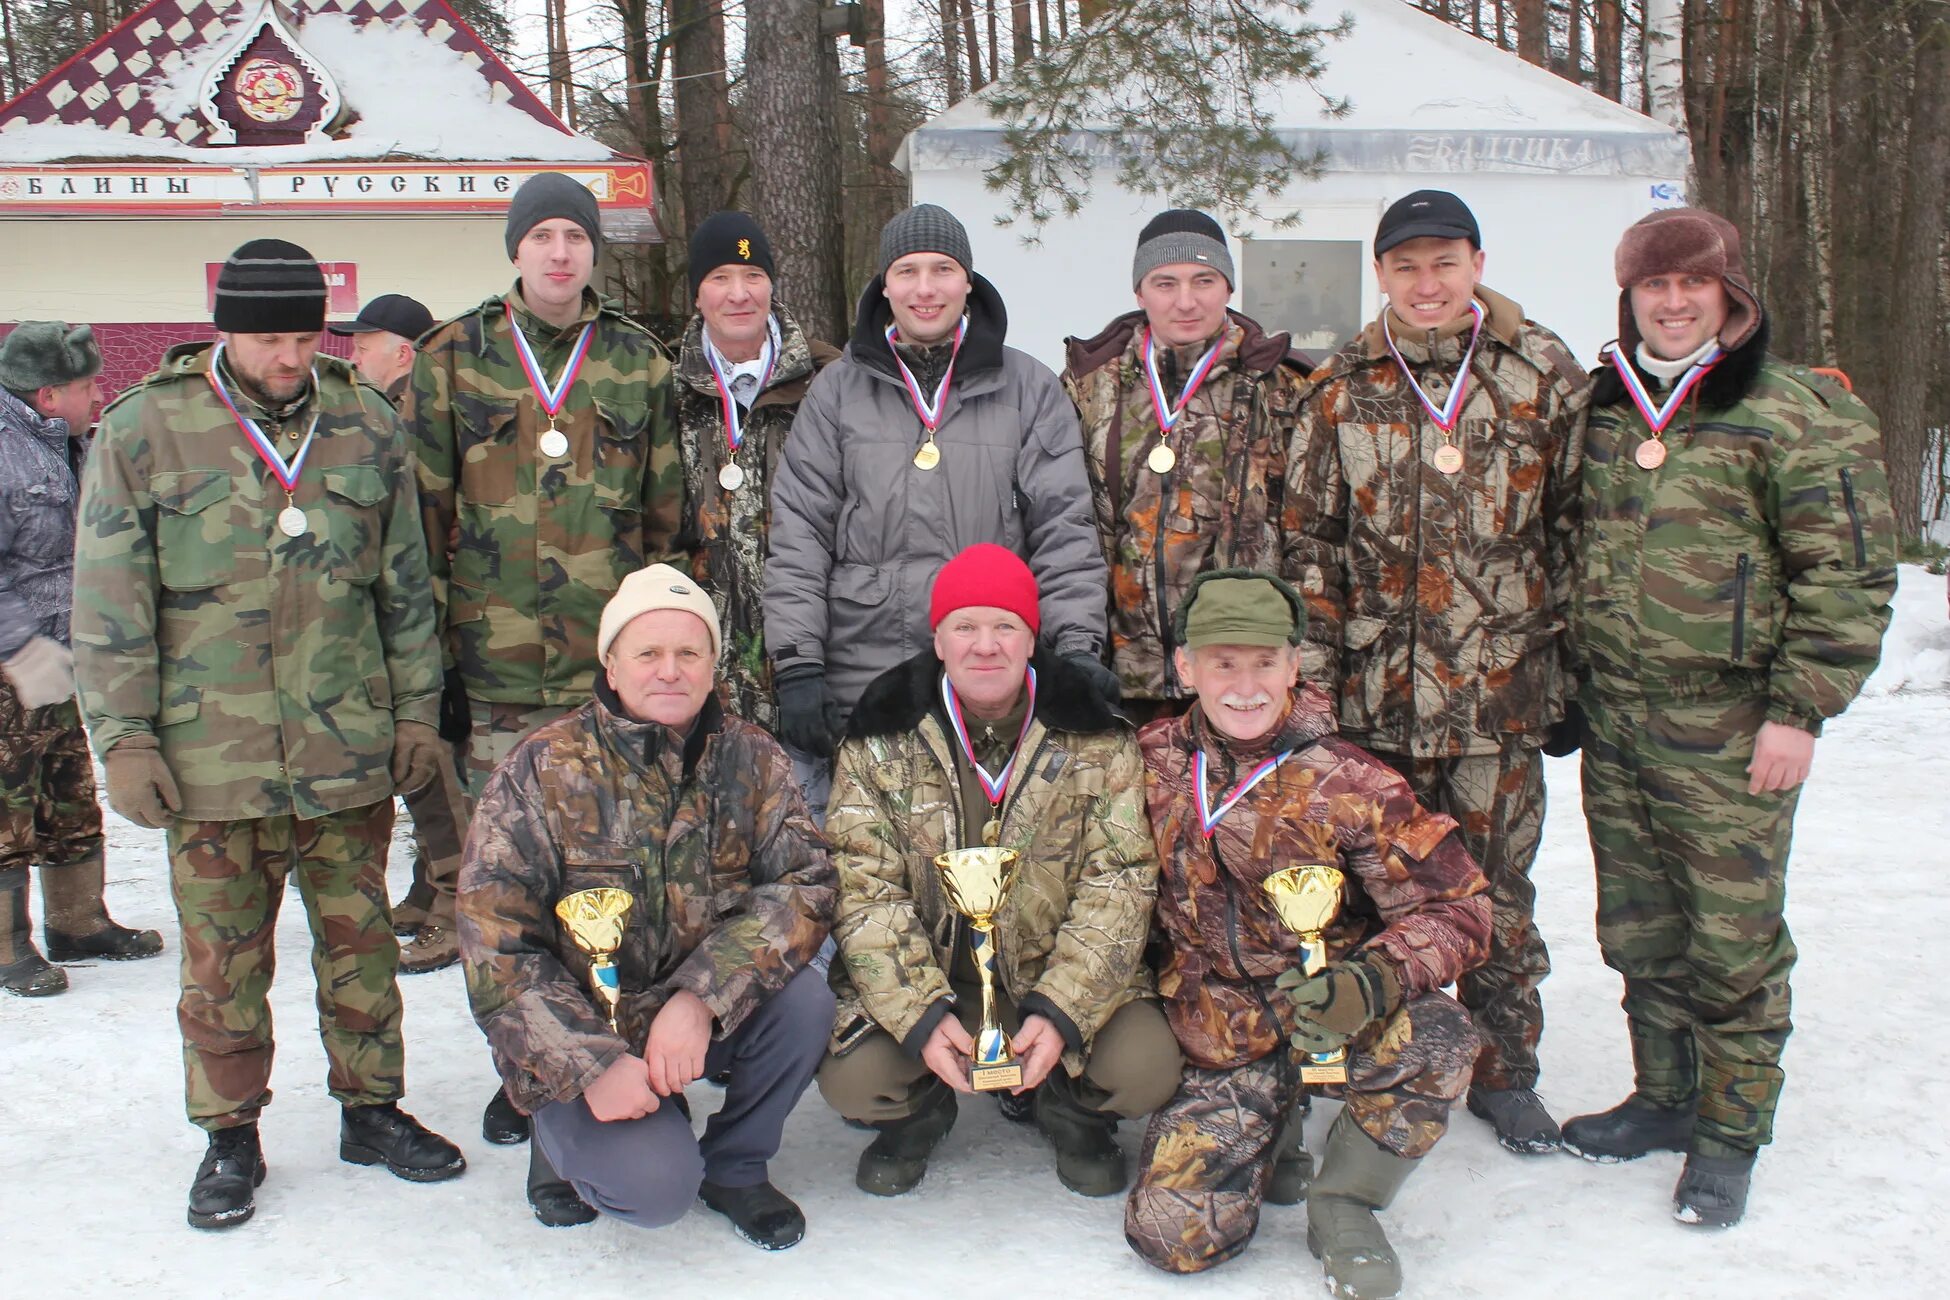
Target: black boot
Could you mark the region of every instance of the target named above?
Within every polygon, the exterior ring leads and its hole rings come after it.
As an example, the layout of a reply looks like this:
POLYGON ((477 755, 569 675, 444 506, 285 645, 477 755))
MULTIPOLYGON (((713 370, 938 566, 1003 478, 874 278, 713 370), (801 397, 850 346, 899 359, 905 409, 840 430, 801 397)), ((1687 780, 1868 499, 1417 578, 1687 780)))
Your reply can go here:
POLYGON ((1031 1089, 1020 1093, 1003 1090, 994 1093, 1000 1115, 1011 1123, 1026 1124, 1034 1122, 1034 1106, 1038 1089, 1031 1089))
POLYGON ((1687 1151, 1694 1131, 1696 1101, 1672 1108, 1662 1107, 1642 1099, 1636 1092, 1619 1105, 1601 1113, 1573 1118, 1562 1126, 1563 1146, 1574 1153, 1593 1162, 1608 1163, 1637 1159, 1655 1151, 1687 1151))
POLYGON ((458 1176, 467 1168, 463 1155, 454 1144, 430 1131, 392 1102, 380 1105, 347 1106, 342 1109, 340 1157, 346 1162, 361 1165, 383 1164, 396 1176, 414 1182, 435 1182, 458 1176))
POLYGON ((495 1145, 515 1145, 529 1140, 531 1132, 530 1119, 516 1108, 503 1088, 498 1088, 484 1110, 482 1121, 482 1134, 485 1140, 495 1145))
POLYGON ((1297 1205, 1306 1200, 1313 1175, 1313 1160, 1305 1145, 1304 1126, 1309 1110, 1305 1098, 1289 1113, 1275 1144, 1274 1161, 1263 1195, 1265 1203, 1283 1206, 1297 1205))
POLYGON ((1563 1145, 1562 1133, 1535 1091, 1529 1088, 1489 1089, 1472 1086, 1467 1093, 1467 1107, 1470 1113, 1493 1124, 1499 1142, 1505 1149, 1518 1154, 1546 1154, 1558 1151, 1563 1145))
POLYGON ((1035 1114, 1038 1125, 1055 1146, 1058 1178, 1069 1191, 1096 1198, 1122 1192, 1128 1179, 1123 1152, 1115 1140, 1116 1117, 1084 1106, 1076 1096, 1074 1083, 1058 1066, 1036 1091, 1035 1114))
POLYGON ((537 1221, 548 1227, 576 1226, 593 1221, 598 1215, 598 1211, 584 1202, 569 1183, 561 1178, 551 1166, 538 1143, 531 1143, 531 1152, 527 1181, 527 1197, 537 1221))
POLYGON ((1752 1153, 1709 1155, 1694 1151, 1689 1153, 1674 1193, 1673 1217, 1681 1223, 1696 1226, 1727 1228, 1739 1223, 1745 1211, 1756 1155, 1752 1153))
POLYGON ((921 1109, 905 1119, 877 1124, 878 1136, 862 1153, 856 1171, 856 1186, 869 1194, 890 1197, 907 1193, 925 1176, 929 1155, 954 1126, 958 1111, 955 1093, 936 1081, 921 1109))
POLYGON ((217 1229, 237 1226, 249 1220, 254 1212, 254 1190, 266 1178, 267 1168, 262 1155, 256 1123, 213 1130, 189 1192, 187 1218, 190 1225, 202 1229, 217 1229))
POLYGON ((48 963, 33 945, 24 870, 19 883, 0 889, 0 987, 16 996, 41 997, 59 994, 70 987, 66 973, 48 963))
POLYGON ((163 947, 162 935, 156 930, 136 930, 116 924, 105 910, 105 860, 99 851, 79 861, 41 870, 41 888, 44 907, 44 933, 49 959, 60 962, 90 960, 138 960, 159 955, 163 947))
POLYGON ((786 1249, 798 1243, 805 1234, 805 1218, 799 1207, 767 1181, 747 1187, 724 1187, 706 1180, 700 1185, 699 1200, 709 1208, 727 1217, 739 1236, 763 1249, 776 1251, 786 1249))

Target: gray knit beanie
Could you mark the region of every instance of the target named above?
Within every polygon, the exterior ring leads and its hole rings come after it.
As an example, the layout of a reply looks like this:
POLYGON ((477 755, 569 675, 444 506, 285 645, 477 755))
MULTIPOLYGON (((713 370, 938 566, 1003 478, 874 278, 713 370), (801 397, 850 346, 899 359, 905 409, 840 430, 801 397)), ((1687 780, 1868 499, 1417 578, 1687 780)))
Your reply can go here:
POLYGON ((1204 213, 1187 209, 1171 209, 1160 213, 1149 221, 1140 234, 1133 265, 1133 290, 1137 289, 1147 274, 1161 266, 1183 263, 1203 264, 1219 271, 1232 289, 1237 287, 1234 265, 1226 244, 1224 231, 1216 220, 1204 213))
POLYGON ((913 253, 932 252, 950 256, 972 275, 972 251, 966 231, 961 222, 944 208, 931 204, 917 204, 897 215, 888 222, 881 233, 879 252, 879 270, 883 276, 896 260, 913 253))
POLYGON ((23 321, 0 342, 0 386, 18 393, 32 393, 43 387, 58 387, 99 374, 104 362, 89 325, 70 326, 64 321, 23 321))
POLYGON ((509 259, 514 260, 519 243, 533 227, 545 220, 560 218, 570 220, 582 228, 599 251, 602 243, 599 208, 595 197, 587 187, 560 172, 536 173, 518 188, 510 203, 505 231, 505 242, 509 259))

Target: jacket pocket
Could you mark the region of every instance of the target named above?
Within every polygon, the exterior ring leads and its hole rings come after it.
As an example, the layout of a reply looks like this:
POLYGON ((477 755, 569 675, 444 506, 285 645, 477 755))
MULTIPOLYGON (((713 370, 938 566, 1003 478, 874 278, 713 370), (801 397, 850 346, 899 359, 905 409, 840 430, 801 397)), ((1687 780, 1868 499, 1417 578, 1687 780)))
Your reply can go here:
POLYGON ((233 492, 232 476, 228 470, 188 470, 155 474, 149 487, 156 506, 156 555, 159 583, 174 591, 204 591, 237 580, 237 549, 231 510, 226 505, 233 492))
POLYGON ((1746 634, 1746 619, 1751 563, 1748 553, 1742 553, 1737 558, 1735 570, 1735 584, 1732 631, 1731 658, 1734 663, 1741 663, 1744 657, 1746 634))
POLYGON ((649 417, 648 406, 635 403, 598 403, 591 483, 596 505, 606 510, 640 513, 642 509, 642 487, 648 459, 647 429, 649 417))
POLYGON ((1349 615, 1343 625, 1342 679, 1339 684, 1340 719, 1343 725, 1358 731, 1369 731, 1377 726, 1385 709, 1386 685, 1387 621, 1377 618, 1349 615))
POLYGON ((173 690, 164 690, 169 701, 161 706, 155 720, 155 726, 159 729, 194 720, 200 713, 201 691, 194 687, 180 687, 173 690))
POLYGON ((827 645, 873 644, 899 631, 880 627, 886 617, 882 611, 892 589, 892 574, 888 569, 862 564, 836 564, 829 578, 829 631, 827 645))
POLYGON ((320 483, 328 497, 327 533, 334 551, 331 573, 342 581, 362 585, 374 581, 379 573, 384 542, 384 520, 381 507, 389 495, 386 483, 376 466, 348 465, 321 470, 320 483))

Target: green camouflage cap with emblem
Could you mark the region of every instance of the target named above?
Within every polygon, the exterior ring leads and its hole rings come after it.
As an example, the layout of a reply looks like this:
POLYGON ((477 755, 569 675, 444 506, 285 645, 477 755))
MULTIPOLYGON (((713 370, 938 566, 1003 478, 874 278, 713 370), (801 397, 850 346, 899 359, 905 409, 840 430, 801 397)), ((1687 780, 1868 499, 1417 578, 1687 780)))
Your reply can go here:
POLYGON ((1300 644, 1305 626, 1304 604, 1290 585, 1270 574, 1243 568, 1211 570, 1195 578, 1177 614, 1174 639, 1188 650, 1210 645, 1280 646, 1300 644))

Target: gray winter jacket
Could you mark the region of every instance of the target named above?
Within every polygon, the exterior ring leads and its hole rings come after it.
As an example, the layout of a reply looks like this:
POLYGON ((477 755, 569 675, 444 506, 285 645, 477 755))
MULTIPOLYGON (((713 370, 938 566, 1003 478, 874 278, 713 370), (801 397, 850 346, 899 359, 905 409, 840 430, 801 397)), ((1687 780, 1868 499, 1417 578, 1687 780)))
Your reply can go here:
POLYGON ((0 390, 0 659, 10 657, 35 636, 46 636, 67 645, 71 615, 78 487, 66 420, 44 418, 4 388, 0 390))
POLYGON ((1074 409, 1052 371, 1004 343, 1007 318, 998 294, 984 278, 972 275, 968 325, 937 434, 938 467, 922 471, 912 461, 926 437, 884 335, 891 314, 878 277, 863 292, 853 336, 841 360, 820 372, 796 415, 773 488, 773 517, 764 593, 765 639, 777 670, 803 663, 823 664, 833 696, 847 713, 872 679, 932 645, 927 614, 931 585, 940 568, 960 550, 982 541, 1007 546, 1025 558, 1040 584, 1041 637, 1058 655, 1099 655, 1105 635, 1107 569, 1095 532, 1081 437, 1074 409))

